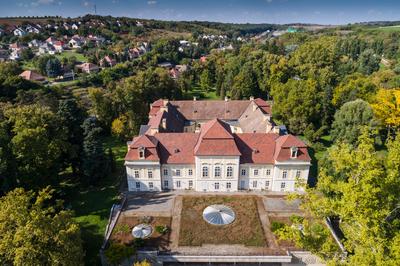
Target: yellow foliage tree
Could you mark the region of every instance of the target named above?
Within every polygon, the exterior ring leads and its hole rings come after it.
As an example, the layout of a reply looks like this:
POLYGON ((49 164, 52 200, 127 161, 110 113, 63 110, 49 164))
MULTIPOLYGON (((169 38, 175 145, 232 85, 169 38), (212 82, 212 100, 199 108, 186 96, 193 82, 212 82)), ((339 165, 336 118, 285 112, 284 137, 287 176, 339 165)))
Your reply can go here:
POLYGON ((125 136, 127 132, 126 125, 127 127, 127 117, 124 115, 122 115, 120 116, 114 120, 113 120, 111 129, 113 134, 121 138, 125 137, 125 136))
POLYGON ((136 262, 132 265, 135 266, 151 266, 151 263, 146 260, 144 260, 140 262, 136 262))
POLYGON ((377 94, 375 98, 375 103, 372 104, 372 107, 377 118, 385 125, 389 128, 393 128, 396 129, 400 127, 400 89, 380 89, 377 94))

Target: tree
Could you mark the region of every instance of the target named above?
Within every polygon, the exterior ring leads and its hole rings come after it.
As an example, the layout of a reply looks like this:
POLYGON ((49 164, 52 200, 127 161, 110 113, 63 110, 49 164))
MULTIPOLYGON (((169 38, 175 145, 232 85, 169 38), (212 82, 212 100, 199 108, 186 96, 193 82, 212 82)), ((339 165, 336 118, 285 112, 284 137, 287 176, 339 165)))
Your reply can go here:
POLYGON ((356 73, 346 77, 334 90, 332 102, 335 106, 340 106, 349 101, 353 101, 357 99, 362 99, 366 101, 370 101, 375 94, 377 89, 376 85, 372 82, 370 78, 362 75, 358 73, 356 73))
POLYGON ((386 125, 389 130, 397 130, 400 126, 400 89, 380 89, 378 92, 372 105, 372 107, 377 118, 385 125, 386 125))
MULTIPOLYGON (((303 200, 302 206, 310 216, 307 220, 316 220, 330 217, 340 221, 340 227, 345 237, 344 246, 348 253, 346 260, 340 263, 351 265, 398 265, 400 261, 400 251, 398 247, 400 235, 400 216, 398 215, 400 196, 398 192, 400 188, 400 137, 389 141, 386 146, 388 153, 380 155, 374 145, 374 141, 369 132, 365 129, 358 140, 358 146, 354 147, 345 143, 338 144, 329 149, 325 158, 321 165, 317 187, 307 189, 307 193, 299 197, 303 200)), ((335 261, 335 256, 326 256, 328 260, 335 261)))
POLYGON ((366 102, 359 99, 357 100, 345 103, 335 114, 331 134, 333 140, 337 142, 339 141, 344 142, 351 144, 355 144, 359 135, 360 135, 363 127, 366 126, 372 129, 377 125, 374 119, 373 111, 370 105, 366 102))
POLYGON ((362 73, 366 75, 370 75, 371 74, 379 69, 380 58, 376 55, 372 49, 367 49, 361 53, 358 61, 359 65, 358 70, 362 73))
POLYGON ((297 134, 302 134, 308 131, 315 131, 327 122, 322 120, 323 114, 323 104, 320 99, 324 97, 324 93, 319 90, 315 80, 300 80, 290 79, 286 84, 278 83, 274 84, 271 91, 274 102, 273 112, 276 118, 288 126, 290 131, 297 134))
POLYGON ((77 223, 73 221, 71 212, 62 209, 59 202, 54 203, 52 196, 55 191, 48 188, 44 189, 37 193, 30 191, 25 191, 21 188, 17 188, 0 199, 0 233, 2 237, 0 239, 0 264, 5 265, 83 265, 83 253, 79 227, 77 223))
POLYGON ((47 63, 50 59, 54 59, 56 57, 52 55, 44 55, 39 57, 38 57, 35 62, 36 67, 42 75, 46 75, 46 67, 47 63))
POLYGON ((53 59, 49 59, 46 64, 46 73, 48 77, 56 77, 61 74, 61 65, 60 61, 56 58, 51 58, 53 59))
POLYGON ((62 152, 65 147, 65 136, 59 127, 59 123, 55 114, 48 107, 36 105, 28 105, 24 106, 16 106, 5 111, 5 116, 10 124, 12 134, 11 143, 12 151, 15 157, 18 175, 18 182, 22 185, 32 187, 42 187, 52 183, 58 175, 61 166, 60 159, 62 152))
POLYGON ((85 117, 85 113, 78 105, 75 99, 71 98, 66 100, 61 100, 58 107, 57 115, 59 119, 59 126, 63 132, 66 136, 66 140, 68 144, 65 150, 65 154, 61 157, 64 159, 64 163, 68 165, 70 164, 74 173, 80 172, 81 168, 81 160, 83 140, 83 130, 81 126, 83 123, 85 117))
POLYGON ((28 48, 29 49, 23 49, 21 53, 21 59, 25 61, 29 61, 30 60, 34 57, 34 52, 33 54, 32 49, 28 48))
POLYGON ((244 97, 249 98, 247 97, 254 96, 259 96, 260 94, 258 86, 257 79, 253 71, 252 66, 251 64, 247 63, 241 68, 241 69, 238 75, 234 77, 233 84, 231 92, 231 95, 233 99, 241 99, 244 97))
POLYGON ((97 121, 94 117, 90 117, 85 120, 82 126, 84 132, 83 151, 82 161, 83 175, 84 173, 86 183, 92 185, 105 176, 109 173, 109 169, 106 156, 103 148, 101 136, 100 134, 102 130, 98 125, 97 121))
POLYGON ((200 77, 200 86, 203 91, 209 92, 213 86, 212 79, 211 75, 208 69, 204 69, 201 74, 200 77))

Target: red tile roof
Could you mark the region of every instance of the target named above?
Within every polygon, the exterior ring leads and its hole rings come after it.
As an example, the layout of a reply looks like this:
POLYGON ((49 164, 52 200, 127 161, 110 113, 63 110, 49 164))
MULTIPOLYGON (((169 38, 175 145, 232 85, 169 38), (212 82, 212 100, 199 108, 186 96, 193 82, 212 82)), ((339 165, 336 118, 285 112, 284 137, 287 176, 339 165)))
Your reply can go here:
POLYGON ((276 161, 301 160, 299 161, 311 161, 311 159, 308 153, 307 149, 307 145, 297 137, 296 137, 292 135, 283 135, 285 136, 280 136, 276 141, 276 151, 274 157, 276 161), (291 158, 291 147, 298 147, 297 158, 291 158))
POLYGON ((241 154, 235 142, 232 134, 229 125, 225 123, 218 119, 214 119, 202 125, 200 136, 194 150, 195 155, 204 156, 210 155, 227 156, 237 156, 241 155, 241 154))
POLYGON ((19 76, 27 80, 34 81, 44 81, 45 79, 46 78, 36 72, 29 70, 25 70, 27 71, 22 72, 19 76))
POLYGON ((263 112, 268 114, 272 114, 271 105, 267 103, 267 102, 260 98, 255 99, 254 101, 260 108, 263 112))
POLYGON ((222 100, 202 101, 193 101, 189 100, 187 101, 170 101, 169 103, 173 106, 183 115, 186 120, 209 120, 217 118, 225 120, 237 120, 245 110, 248 106, 250 102, 249 100, 230 100, 226 101, 222 100))
POLYGON ((199 137, 199 133, 159 133, 154 135, 159 141, 159 152, 162 164, 195 164, 195 158, 193 152, 197 141, 199 137))
POLYGON ((129 147, 128 151, 125 157, 125 160, 131 161, 136 160, 159 161, 160 160, 157 149, 158 144, 158 140, 152 136, 142 135, 141 136, 134 138, 132 142, 129 147), (139 148, 143 148, 141 147, 145 148, 145 158, 140 160, 139 155, 139 148))
MULTIPOLYGON (((306 144, 298 138, 292 135, 288 135, 280 136, 274 133, 252 133, 232 134, 228 124, 218 119, 213 119, 202 126, 200 133, 157 133, 153 136, 146 135, 142 135, 133 139, 125 159, 128 160, 140 160, 138 150, 141 146, 146 148, 145 160, 154 161, 159 161, 163 164, 193 164, 195 160, 194 156, 240 156, 240 163, 261 164, 272 164, 276 161, 304 161, 309 162, 311 159, 308 154, 306 144), (297 158, 291 158, 291 147, 297 147, 298 151, 297 158)), ((172 114, 169 112, 161 111, 153 118, 158 120, 161 117, 172 114)))
POLYGON ((274 163, 274 155, 276 143, 275 141, 280 135, 273 133, 244 133, 242 134, 235 134, 235 140, 238 147, 242 154, 240 161, 241 164, 249 163, 250 164, 270 164, 274 163))

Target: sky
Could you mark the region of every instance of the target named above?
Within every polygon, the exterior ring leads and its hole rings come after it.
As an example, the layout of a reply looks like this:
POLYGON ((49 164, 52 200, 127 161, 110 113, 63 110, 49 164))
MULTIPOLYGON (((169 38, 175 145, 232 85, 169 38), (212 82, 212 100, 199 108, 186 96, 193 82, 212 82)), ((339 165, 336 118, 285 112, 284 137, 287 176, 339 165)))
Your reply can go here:
POLYGON ((75 17, 87 14, 94 14, 94 5, 97 9, 97 14, 101 15, 124 16, 138 18, 186 21, 194 20, 242 23, 293 23, 344 24, 358 22, 388 20, 400 20, 400 0, 269 0, 0 0, 0 17, 13 16, 28 16, 59 15, 65 17, 75 17))

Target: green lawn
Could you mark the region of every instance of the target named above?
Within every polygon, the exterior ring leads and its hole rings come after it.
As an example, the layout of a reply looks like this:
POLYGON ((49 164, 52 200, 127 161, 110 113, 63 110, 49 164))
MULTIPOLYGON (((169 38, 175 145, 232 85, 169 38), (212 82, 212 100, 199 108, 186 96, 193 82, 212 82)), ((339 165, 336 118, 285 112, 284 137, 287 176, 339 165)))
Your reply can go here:
POLYGON ((68 58, 73 56, 76 57, 76 60, 82 62, 86 62, 87 60, 87 59, 83 54, 75 52, 74 50, 66 50, 61 53, 56 55, 57 58, 61 60, 63 58, 68 58))
POLYGON ((105 179, 100 181, 95 187, 83 188, 78 184, 64 184, 64 189, 69 190, 68 197, 71 201, 67 201, 75 213, 75 219, 81 226, 82 237, 84 244, 84 248, 86 253, 85 260, 85 265, 99 265, 100 261, 98 255, 99 250, 103 242, 105 230, 112 205, 119 202, 118 196, 119 194, 120 181, 124 174, 123 160, 126 152, 126 143, 111 137, 106 139, 105 146, 106 149, 111 148, 116 159, 117 167, 116 172, 105 179))
POLYGON ((34 65, 32 60, 28 60, 30 61, 23 61, 22 68, 22 69, 27 70, 34 70, 36 69, 34 65))
POLYGON ((327 150, 332 144, 331 136, 329 135, 325 135, 327 136, 322 136, 320 140, 316 143, 314 144, 310 144, 306 139, 304 136, 298 136, 309 145, 308 151, 311 158, 312 159, 311 164, 312 164, 310 168, 310 180, 309 184, 312 186, 315 185, 318 177, 319 164, 319 160, 321 160, 325 154, 327 150))
POLYGON ((207 92, 202 90, 199 86, 195 86, 197 87, 194 87, 186 93, 184 98, 188 99, 192 99, 195 95, 199 100, 219 100, 220 98, 216 93, 215 89, 213 89, 207 92))
POLYGON ((394 25, 396 26, 391 26, 381 27, 373 28, 370 30, 375 30, 387 32, 399 32, 400 30, 400 25, 394 25))

